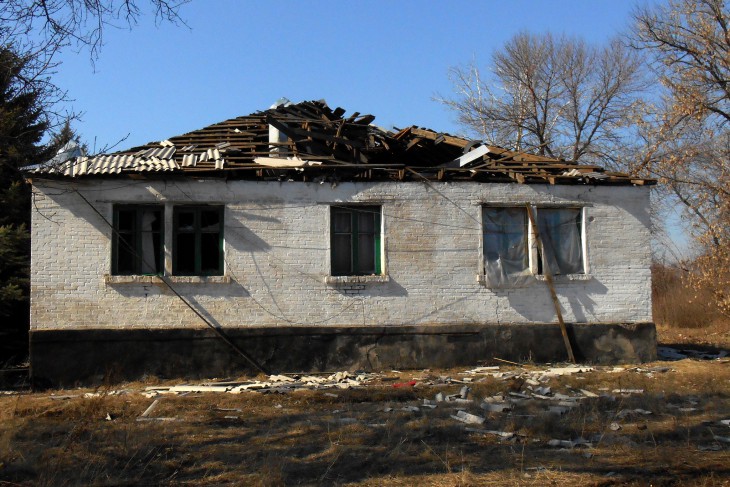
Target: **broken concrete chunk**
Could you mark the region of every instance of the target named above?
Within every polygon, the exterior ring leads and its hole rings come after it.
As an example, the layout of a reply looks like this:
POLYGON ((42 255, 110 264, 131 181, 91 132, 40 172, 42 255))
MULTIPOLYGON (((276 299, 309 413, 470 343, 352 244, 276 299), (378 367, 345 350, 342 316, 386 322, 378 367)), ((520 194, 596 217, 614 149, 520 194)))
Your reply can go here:
POLYGON ((444 402, 444 398, 445 400, 444 393, 440 392, 435 395, 435 401, 438 402, 444 402))
POLYGON ((467 399, 469 394, 471 390, 471 388, 467 386, 463 386, 460 390, 459 394, 462 399, 467 399))
POLYGON ((452 418, 465 423, 470 424, 483 424, 485 420, 483 417, 468 413, 464 411, 458 411, 456 415, 451 415, 452 418))
POLYGON ((642 394, 644 393, 644 389, 614 389, 612 392, 615 394, 642 394))
POLYGON ((592 398, 596 398, 599 397, 598 394, 596 394, 590 391, 583 389, 579 389, 580 392, 586 397, 592 398))
POLYGON ((613 431, 617 431, 621 429, 621 427, 618 423, 614 422, 613 422, 609 425, 609 429, 613 431))

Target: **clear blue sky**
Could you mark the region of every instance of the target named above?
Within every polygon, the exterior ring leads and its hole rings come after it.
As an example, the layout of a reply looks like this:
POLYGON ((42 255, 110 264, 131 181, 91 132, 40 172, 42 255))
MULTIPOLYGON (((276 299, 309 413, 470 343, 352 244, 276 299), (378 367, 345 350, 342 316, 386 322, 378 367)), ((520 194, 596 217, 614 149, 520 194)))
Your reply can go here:
POLYGON ((104 34, 104 45, 94 71, 87 52, 65 52, 55 80, 74 99, 73 108, 83 113, 83 120, 75 126, 82 139, 98 149, 130 135, 117 150, 187 132, 229 118, 265 109, 281 96, 297 101, 325 98, 330 105, 377 116, 375 123, 384 127, 418 125, 453 133, 459 132, 452 113, 433 100, 435 94, 449 95, 448 67, 474 61, 487 70, 491 52, 520 30, 581 36, 591 42, 601 42, 627 29, 635 2, 627 0, 513 1, 271 1, 195 0, 179 12, 189 26, 157 25, 144 0, 137 0, 145 12, 136 28, 107 29, 104 34))

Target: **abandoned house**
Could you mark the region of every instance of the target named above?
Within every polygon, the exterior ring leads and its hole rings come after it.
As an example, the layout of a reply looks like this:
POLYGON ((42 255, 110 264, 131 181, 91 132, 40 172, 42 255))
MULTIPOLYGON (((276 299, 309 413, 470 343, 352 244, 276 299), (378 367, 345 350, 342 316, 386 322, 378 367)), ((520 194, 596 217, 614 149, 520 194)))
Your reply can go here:
POLYGON ((321 102, 280 103, 269 109, 125 151, 88 157, 74 153, 28 169, 33 188, 31 319, 31 374, 35 380, 58 383, 144 376, 222 377, 256 369, 275 372, 441 367, 493 360, 566 361, 569 347, 579 361, 606 363, 655 359, 655 331, 651 316, 649 187, 655 182, 584 165, 518 152, 417 127, 385 130, 372 124, 374 117, 332 108, 321 102))

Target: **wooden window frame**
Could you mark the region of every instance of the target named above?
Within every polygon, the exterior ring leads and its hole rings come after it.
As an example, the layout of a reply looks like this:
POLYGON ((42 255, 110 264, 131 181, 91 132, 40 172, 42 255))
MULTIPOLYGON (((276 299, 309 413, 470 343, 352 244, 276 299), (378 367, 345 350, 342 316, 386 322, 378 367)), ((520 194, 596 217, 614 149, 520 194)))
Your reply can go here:
POLYGON ((173 209, 172 240, 172 272, 174 276, 220 276, 224 275, 224 206, 220 205, 175 205, 173 209), (214 272, 203 272, 202 267, 202 234, 215 232, 204 232, 201 227, 201 212, 217 210, 219 214, 218 244, 219 256, 218 269, 214 272), (194 214, 193 232, 183 232, 195 234, 194 241, 194 270, 191 272, 181 272, 179 269, 178 239, 179 229, 179 215, 181 211, 192 211, 194 214))
POLYGON ((383 243, 382 232, 382 205, 344 205, 340 206, 331 206, 330 217, 331 221, 330 228, 331 239, 330 246, 330 263, 332 276, 357 276, 380 275, 384 274, 382 254, 383 243), (362 269, 359 260, 360 235, 367 233, 359 230, 359 219, 352 217, 359 212, 368 212, 373 214, 373 244, 374 272, 362 269), (334 267, 336 249, 335 244, 335 236, 341 234, 347 234, 351 236, 350 249, 350 267, 349 272, 336 272, 334 267), (349 232, 335 232, 335 214, 349 212, 351 216, 349 232))
POLYGON ((164 205, 146 204, 115 204, 113 207, 113 215, 112 222, 113 226, 112 247, 112 257, 111 274, 123 276, 126 275, 163 275, 165 266, 164 264, 165 242, 165 210, 164 205), (142 239, 144 232, 141 227, 143 211, 159 210, 161 219, 160 231, 152 233, 159 233, 160 245, 159 263, 159 268, 158 272, 152 273, 141 273, 140 270, 144 262, 140 253, 142 246, 142 239), (120 211, 135 211, 135 227, 132 232, 135 242, 135 248, 133 253, 134 263, 132 272, 121 272, 119 269, 119 257, 120 235, 124 232, 119 229, 119 215, 120 211))

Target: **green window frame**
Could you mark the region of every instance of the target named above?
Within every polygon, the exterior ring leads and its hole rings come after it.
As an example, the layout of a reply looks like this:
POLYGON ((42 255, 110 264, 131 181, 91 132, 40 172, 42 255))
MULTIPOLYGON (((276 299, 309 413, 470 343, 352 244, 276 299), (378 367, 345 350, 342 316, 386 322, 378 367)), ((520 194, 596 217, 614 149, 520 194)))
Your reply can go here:
POLYGON ((173 247, 172 251, 173 261, 173 275, 202 276, 224 275, 223 233, 224 223, 224 206, 174 206, 173 213, 173 247))
POLYGON ((331 206, 331 275, 336 276, 343 276, 382 275, 383 271, 382 266, 381 206, 376 205, 360 206, 331 206))
POLYGON ((164 270, 164 205, 114 205, 113 210, 112 266, 112 275, 162 275, 164 270))

